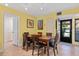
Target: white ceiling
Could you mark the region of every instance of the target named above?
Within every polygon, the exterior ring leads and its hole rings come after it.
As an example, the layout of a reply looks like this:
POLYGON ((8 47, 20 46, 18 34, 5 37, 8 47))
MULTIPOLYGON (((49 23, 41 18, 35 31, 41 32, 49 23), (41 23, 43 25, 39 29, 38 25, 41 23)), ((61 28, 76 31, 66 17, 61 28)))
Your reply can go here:
MULTIPOLYGON (((24 12, 24 13, 27 13, 34 16, 47 15, 50 14, 50 13, 55 11, 58 12, 64 10, 64 9, 75 8, 75 7, 79 7, 79 3, 10 3, 8 4, 8 7, 10 7, 19 11, 24 12), (27 10, 24 9, 27 8, 27 10), (43 9, 42 8, 43 8, 43 9), (42 9, 42 10, 41 10, 42 9)), ((2 5, 5 5, 5 4, 2 4, 2 5)))

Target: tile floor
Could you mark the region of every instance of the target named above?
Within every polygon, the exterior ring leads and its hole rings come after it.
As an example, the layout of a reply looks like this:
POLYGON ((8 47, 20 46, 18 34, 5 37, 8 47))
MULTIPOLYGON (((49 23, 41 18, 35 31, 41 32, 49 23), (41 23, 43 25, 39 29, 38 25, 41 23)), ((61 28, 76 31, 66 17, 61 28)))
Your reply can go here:
MULTIPOLYGON (((0 55, 3 56, 32 56, 32 51, 30 47, 29 50, 29 51, 24 50, 20 47, 15 46, 10 44, 9 47, 2 52, 0 52, 0 55)), ((60 43, 58 46, 59 54, 58 52, 57 56, 79 56, 79 46, 74 46, 70 44, 64 43, 60 43)), ((50 56, 53 56, 53 52, 51 47, 50 50, 50 56)), ((43 51, 40 51, 40 56, 46 56, 46 54, 42 54, 41 52, 43 51)), ((37 49, 34 54, 34 56, 37 56, 37 49)))

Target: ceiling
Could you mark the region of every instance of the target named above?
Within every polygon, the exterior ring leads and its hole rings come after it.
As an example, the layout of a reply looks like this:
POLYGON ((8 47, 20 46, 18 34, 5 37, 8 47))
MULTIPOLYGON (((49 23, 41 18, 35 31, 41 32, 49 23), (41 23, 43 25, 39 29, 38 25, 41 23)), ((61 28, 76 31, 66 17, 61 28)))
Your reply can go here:
MULTIPOLYGON (((52 12, 56 12, 54 11, 59 12, 63 10, 72 8, 79 7, 79 3, 8 3, 8 6, 6 6, 17 10, 21 12, 27 13, 34 16, 47 15, 51 13, 52 12), (25 11, 25 9, 26 9, 26 10, 25 11)), ((6 5, 3 3, 1 3, 1 5, 6 5)))

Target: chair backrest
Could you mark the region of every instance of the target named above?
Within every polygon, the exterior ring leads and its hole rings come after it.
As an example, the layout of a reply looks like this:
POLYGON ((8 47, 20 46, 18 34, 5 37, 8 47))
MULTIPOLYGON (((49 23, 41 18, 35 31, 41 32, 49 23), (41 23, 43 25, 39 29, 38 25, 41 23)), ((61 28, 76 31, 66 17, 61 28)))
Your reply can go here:
POLYGON ((39 40, 37 35, 32 35, 32 37, 31 37, 34 44, 37 45, 35 44, 39 43, 39 40))
POLYGON ((23 39, 26 39, 29 34, 29 32, 24 32, 23 35, 23 39))
POLYGON ((52 38, 52 33, 46 33, 46 36, 51 36, 52 38))
POLYGON ((59 35, 57 32, 56 34, 54 43, 57 45, 58 44, 60 40, 59 35))
POLYGON ((38 32, 38 35, 41 36, 42 36, 42 32, 38 32))
POLYGON ((56 41, 59 40, 59 34, 57 32, 55 38, 56 41))
POLYGON ((52 37, 49 41, 49 45, 54 47, 58 47, 57 46, 59 42, 59 34, 57 32, 54 39, 54 41, 52 37))

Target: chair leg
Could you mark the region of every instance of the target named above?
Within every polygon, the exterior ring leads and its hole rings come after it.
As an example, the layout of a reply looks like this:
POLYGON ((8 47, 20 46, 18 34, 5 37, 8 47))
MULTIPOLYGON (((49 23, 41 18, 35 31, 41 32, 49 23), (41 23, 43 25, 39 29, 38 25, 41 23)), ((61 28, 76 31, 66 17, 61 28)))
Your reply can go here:
POLYGON ((35 47, 34 46, 34 42, 33 45, 32 55, 34 55, 34 51, 35 47))
POLYGON ((56 56, 55 52, 55 48, 53 48, 54 56, 56 56))
POLYGON ((39 47, 38 49, 38 57, 39 55, 39 47))
POLYGON ((44 54, 46 54, 46 47, 44 47, 44 54))
POLYGON ((28 51, 28 45, 27 43, 26 51, 28 51))
POLYGON ((58 48, 56 47, 57 55, 58 53, 58 48))
POLYGON ((25 49, 25 42, 23 42, 23 49, 25 49))
POLYGON ((34 48, 33 46, 32 55, 34 55, 34 48))

